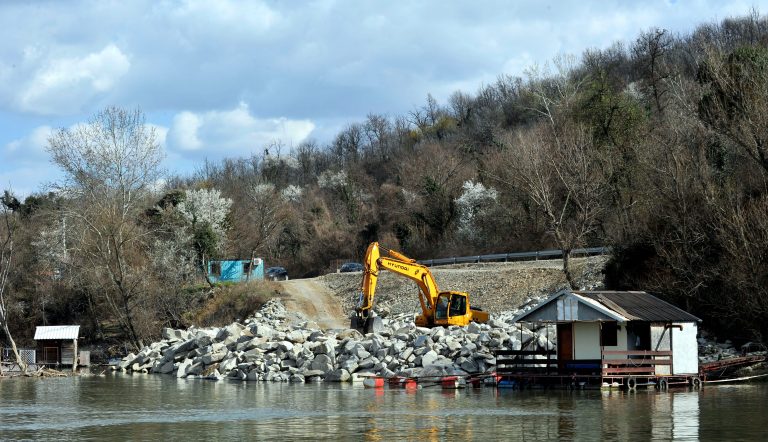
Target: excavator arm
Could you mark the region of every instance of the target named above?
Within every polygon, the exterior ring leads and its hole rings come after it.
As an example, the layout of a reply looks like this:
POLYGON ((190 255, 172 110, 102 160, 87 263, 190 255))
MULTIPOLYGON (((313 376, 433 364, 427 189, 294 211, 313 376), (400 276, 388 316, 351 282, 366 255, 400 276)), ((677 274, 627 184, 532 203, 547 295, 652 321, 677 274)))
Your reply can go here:
POLYGON ((358 301, 352 321, 352 328, 374 331, 378 326, 376 318, 373 314, 373 308, 379 272, 385 270, 407 277, 416 283, 419 289, 419 299, 424 319, 433 317, 437 296, 439 292, 436 281, 428 268, 419 264, 414 260, 395 251, 381 247, 377 242, 373 242, 368 247, 363 265, 363 278, 358 301), (382 250, 388 256, 381 257, 382 250))
POLYGON ((419 298, 422 314, 417 316, 415 324, 423 326, 448 325, 466 325, 471 321, 484 322, 488 320, 488 314, 476 308, 470 308, 468 294, 460 292, 440 292, 436 282, 429 268, 398 252, 381 247, 377 242, 372 242, 367 249, 364 264, 363 277, 358 302, 352 320, 352 328, 361 330, 365 332, 377 332, 381 327, 381 319, 373 314, 373 308, 379 273, 382 269, 410 279, 415 282, 419 289, 419 298), (382 251, 387 255, 382 257, 382 251))

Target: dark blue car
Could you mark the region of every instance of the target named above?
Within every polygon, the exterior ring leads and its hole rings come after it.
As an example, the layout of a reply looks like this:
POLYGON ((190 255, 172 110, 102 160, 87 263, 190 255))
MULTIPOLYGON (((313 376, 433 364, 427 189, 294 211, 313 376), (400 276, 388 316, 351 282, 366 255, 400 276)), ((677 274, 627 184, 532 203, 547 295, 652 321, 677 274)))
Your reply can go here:
POLYGON ((284 281, 289 279, 287 270, 283 267, 275 266, 277 267, 270 267, 265 270, 265 278, 269 280, 276 281, 284 281))
POLYGON ((354 263, 350 262, 348 263, 344 263, 340 268, 340 272, 355 272, 362 271, 363 269, 363 265, 359 263, 354 263))

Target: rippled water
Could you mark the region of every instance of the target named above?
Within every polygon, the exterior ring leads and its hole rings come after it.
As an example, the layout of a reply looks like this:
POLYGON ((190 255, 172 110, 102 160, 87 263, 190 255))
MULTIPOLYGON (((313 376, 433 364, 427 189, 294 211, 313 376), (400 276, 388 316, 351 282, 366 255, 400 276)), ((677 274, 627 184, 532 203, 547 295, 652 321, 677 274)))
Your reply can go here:
POLYGON ((0 381, 0 439, 46 439, 77 440, 98 439, 177 440, 227 439, 232 440, 350 439, 355 440, 483 440, 506 439, 544 440, 559 439, 599 440, 765 440, 768 417, 768 384, 706 387, 700 391, 640 391, 636 393, 588 391, 515 391, 490 388, 455 390, 442 390, 430 387, 415 391, 396 389, 373 390, 347 384, 275 384, 220 381, 183 380, 157 375, 108 375, 104 377, 40 379, 16 379, 0 381))

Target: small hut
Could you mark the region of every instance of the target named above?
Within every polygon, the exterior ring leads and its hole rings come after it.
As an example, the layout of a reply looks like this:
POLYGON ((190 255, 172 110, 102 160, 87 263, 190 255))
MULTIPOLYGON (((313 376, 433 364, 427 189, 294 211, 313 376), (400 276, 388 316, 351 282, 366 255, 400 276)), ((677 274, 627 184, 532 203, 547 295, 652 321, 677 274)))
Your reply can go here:
MULTIPOLYGON (((654 296, 642 291, 584 291, 562 290, 545 299, 533 308, 514 319, 519 322, 554 326, 556 334, 556 352, 546 352, 546 358, 551 361, 552 370, 546 370, 554 376, 581 374, 596 375, 603 378, 622 378, 641 376, 648 378, 672 376, 685 377, 695 376, 699 373, 698 359, 697 330, 700 319, 654 296), (556 360, 549 359, 552 353, 556 353, 556 360)), ((530 356, 534 351, 507 352, 530 356)))
POLYGON ((232 259, 212 260, 208 262, 208 277, 211 282, 243 282, 256 279, 260 280, 264 279, 264 263, 261 258, 241 259, 232 259))
POLYGON ((45 365, 74 366, 76 362, 75 357, 78 353, 78 345, 79 325, 61 325, 57 326, 40 326, 36 327, 34 338, 36 342, 37 352, 37 363, 45 365))

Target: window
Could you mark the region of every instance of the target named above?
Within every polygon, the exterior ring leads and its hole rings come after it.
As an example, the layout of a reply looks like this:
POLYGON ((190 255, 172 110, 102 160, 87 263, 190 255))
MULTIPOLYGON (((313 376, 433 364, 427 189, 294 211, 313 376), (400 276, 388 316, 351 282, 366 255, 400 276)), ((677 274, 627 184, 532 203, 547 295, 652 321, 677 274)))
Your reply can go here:
POLYGON ((221 274, 221 263, 219 262, 211 262, 211 274, 215 276, 220 276, 221 274))
POLYGON ((601 346, 617 346, 618 324, 615 322, 602 322, 601 325, 601 346))
POLYGON ((435 319, 446 319, 448 314, 448 296, 439 296, 438 299, 435 314, 435 319))
POLYGON ((250 274, 251 270, 251 263, 249 260, 248 262, 244 262, 242 263, 243 267, 243 274, 247 275, 250 274))
POLYGON ((452 295, 451 299, 450 312, 450 316, 461 316, 466 314, 466 297, 459 295, 452 295))

